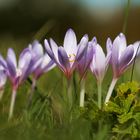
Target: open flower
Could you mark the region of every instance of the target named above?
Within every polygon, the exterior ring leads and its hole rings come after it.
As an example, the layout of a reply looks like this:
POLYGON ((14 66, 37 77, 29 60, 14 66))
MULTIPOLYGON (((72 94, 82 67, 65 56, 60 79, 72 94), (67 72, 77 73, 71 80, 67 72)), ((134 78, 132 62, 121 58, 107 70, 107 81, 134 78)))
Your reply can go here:
POLYGON ((20 55, 19 60, 17 65, 17 61, 15 53, 13 49, 11 48, 8 49, 7 58, 7 72, 8 76, 10 79, 12 83, 13 89, 16 90, 17 90, 17 89, 22 82, 29 76, 31 67, 31 58, 32 60, 31 54, 29 50, 24 50, 20 55))
POLYGON ((137 42, 133 44, 132 44, 127 47, 126 39, 124 35, 122 33, 118 36, 117 36, 113 43, 112 56, 111 62, 113 71, 113 77, 116 78, 120 77, 129 67, 132 64, 136 54, 137 49, 139 45, 139 42, 137 42))
POLYGON ((104 78, 106 72, 110 61, 112 49, 112 44, 110 39, 107 39, 106 47, 107 49, 107 54, 105 57, 105 53, 103 51, 102 47, 98 44, 94 45, 94 52, 91 64, 90 63, 90 68, 92 72, 95 76, 97 80, 98 90, 98 105, 100 109, 101 107, 101 97, 102 99, 101 94, 102 82, 104 78))
POLYGON ((50 46, 47 40, 44 41, 46 50, 51 59, 54 60, 57 65, 64 73, 67 78, 68 87, 67 89, 69 109, 71 109, 73 100, 72 98, 71 87, 71 78, 72 74, 75 69, 77 65, 77 61, 78 63, 82 57, 83 56, 88 44, 88 37, 87 35, 83 36, 79 44, 77 44, 77 41, 76 36, 73 30, 71 29, 69 29, 66 33, 64 40, 63 47, 62 46, 58 47, 56 43, 51 39, 50 40, 50 46))
POLYGON ((113 77, 112 82, 111 84, 105 100, 105 104, 106 103, 108 102, 110 98, 115 85, 118 79, 129 67, 133 62, 135 58, 139 44, 139 42, 134 42, 136 43, 127 46, 126 39, 124 34, 120 33, 121 34, 117 36, 114 41, 112 45, 113 45, 112 50, 111 63, 113 71, 113 77))
POLYGON ((15 53, 13 49, 9 48, 8 50, 7 57, 6 62, 7 60, 7 74, 12 83, 13 92, 12 95, 10 109, 9 116, 9 120, 12 117, 14 106, 17 90, 19 86, 29 75, 31 71, 31 67, 32 65, 31 61, 32 59, 30 51, 27 49, 24 50, 20 55, 19 60, 17 65, 17 61, 15 53))
POLYGON ((76 36, 73 30, 71 29, 69 29, 66 33, 64 40, 63 47, 58 47, 56 43, 51 39, 50 40, 50 46, 47 40, 45 40, 45 47, 48 54, 56 63, 58 66, 64 73, 68 79, 71 78, 72 73, 75 68, 76 68, 77 62, 78 61, 82 58, 83 55, 85 50, 86 50, 88 42, 88 37, 86 36, 83 37, 78 46, 76 36))

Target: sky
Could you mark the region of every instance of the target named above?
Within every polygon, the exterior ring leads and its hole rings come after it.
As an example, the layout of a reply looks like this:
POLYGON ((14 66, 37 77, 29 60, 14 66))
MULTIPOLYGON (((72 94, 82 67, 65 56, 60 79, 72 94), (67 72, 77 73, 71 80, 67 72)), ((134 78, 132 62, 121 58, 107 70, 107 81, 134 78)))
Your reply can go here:
MULTIPOLYGON (((114 7, 120 6, 126 4, 128 0, 76 0, 82 4, 85 4, 90 7, 94 6, 101 7, 108 7, 106 8, 111 7, 109 8, 114 7)), ((134 6, 140 5, 140 0, 130 0, 131 4, 134 6)))

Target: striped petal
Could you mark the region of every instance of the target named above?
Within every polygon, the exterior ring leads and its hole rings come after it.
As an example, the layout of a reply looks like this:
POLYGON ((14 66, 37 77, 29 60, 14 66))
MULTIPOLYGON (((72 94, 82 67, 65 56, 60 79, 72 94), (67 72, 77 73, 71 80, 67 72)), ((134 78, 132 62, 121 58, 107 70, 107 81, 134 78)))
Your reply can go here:
POLYGON ((14 52, 13 49, 9 48, 8 50, 7 57, 6 62, 7 60, 8 74, 11 78, 14 78, 16 75, 16 70, 17 66, 16 57, 14 52))
POLYGON ((59 47, 58 50, 58 58, 63 70, 64 70, 64 71, 67 76, 70 70, 70 66, 69 59, 65 50, 63 47, 59 47))

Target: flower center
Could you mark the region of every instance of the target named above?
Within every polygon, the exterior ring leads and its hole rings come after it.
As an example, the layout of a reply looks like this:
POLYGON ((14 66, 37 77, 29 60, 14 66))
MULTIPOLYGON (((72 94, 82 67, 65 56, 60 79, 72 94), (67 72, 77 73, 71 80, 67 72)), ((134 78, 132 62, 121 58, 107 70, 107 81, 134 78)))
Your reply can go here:
POLYGON ((21 69, 17 68, 16 71, 16 76, 18 77, 22 75, 22 73, 21 69))
POLYGON ((70 62, 74 62, 75 60, 76 55, 74 54, 70 54, 68 55, 69 61, 70 62))

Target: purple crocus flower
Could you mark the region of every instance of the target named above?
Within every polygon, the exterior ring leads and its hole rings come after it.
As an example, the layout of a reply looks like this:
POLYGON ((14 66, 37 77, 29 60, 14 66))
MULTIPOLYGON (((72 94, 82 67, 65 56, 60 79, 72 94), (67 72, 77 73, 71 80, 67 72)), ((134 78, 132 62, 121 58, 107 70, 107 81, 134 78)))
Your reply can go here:
POLYGON ((4 87, 6 83, 7 79, 7 73, 6 72, 7 66, 6 62, 0 54, 0 101, 2 99, 4 91, 4 87))
POLYGON ((92 72, 95 76, 97 80, 98 92, 98 107, 101 108, 101 101, 102 95, 101 97, 102 82, 104 78, 106 71, 107 71, 111 56, 112 44, 110 39, 107 39, 106 47, 107 49, 107 54, 105 57, 105 53, 103 51, 102 47, 98 44, 94 45, 94 52, 91 64, 90 63, 90 68, 92 72))
POLYGON ((52 60, 54 60, 57 65, 64 73, 67 78, 68 86, 68 100, 70 108, 71 108, 72 104, 72 97, 70 80, 73 72, 75 69, 77 65, 77 62, 81 59, 83 55, 85 50, 86 50, 88 42, 88 37, 87 35, 83 36, 79 44, 77 44, 77 41, 76 36, 73 30, 71 29, 69 29, 66 33, 64 40, 63 47, 62 46, 58 47, 58 46, 51 38, 50 41, 50 45, 46 39, 45 42, 45 47, 48 54, 52 60))
POLYGON ((38 78, 39 79, 42 74, 49 71, 50 70, 56 66, 56 65, 53 60, 51 60, 47 53, 44 53, 43 50, 43 46, 36 40, 31 44, 29 44, 29 47, 28 47, 31 52, 32 58, 32 65, 33 63, 31 71, 33 74, 32 86, 29 98, 28 104, 30 105, 32 100, 33 93, 36 86, 36 82, 38 78))
POLYGON ((48 54, 56 63, 58 66, 64 73, 68 79, 70 79, 73 71, 76 68, 77 62, 78 61, 81 59, 86 49, 88 42, 88 38, 86 34, 81 40, 79 44, 77 44, 77 41, 76 36, 73 30, 71 29, 69 29, 66 33, 64 40, 63 47, 58 47, 58 46, 51 38, 50 41, 50 46, 47 40, 45 40, 45 47, 48 54))
POLYGON ((78 62, 77 65, 77 69, 79 73, 81 79, 80 82, 81 87, 80 94, 80 107, 84 107, 84 103, 85 89, 85 80, 87 73, 87 71, 90 65, 91 61, 92 60, 94 51, 93 52, 94 45, 98 44, 97 43, 97 39, 95 37, 91 40, 93 41, 88 42, 88 46, 84 53, 82 57, 78 62))
POLYGON ((124 34, 120 33, 121 34, 117 36, 114 41, 112 45, 113 46, 112 49, 111 63, 113 71, 113 78, 109 89, 106 97, 105 102, 106 103, 108 102, 110 98, 115 85, 118 79, 130 66, 133 62, 135 58, 136 54, 139 44, 139 42, 134 42, 136 43, 127 46, 126 39, 124 34))
POLYGON ((80 75, 81 79, 86 77, 86 75, 87 69, 88 69, 90 64, 93 57, 94 50, 93 49, 96 44, 97 44, 97 40, 95 37, 91 40, 93 41, 88 42, 88 46, 84 53, 82 57, 78 62, 77 65, 77 69, 80 75))
POLYGON ((45 55, 43 51, 43 47, 38 41, 34 41, 33 43, 29 45, 29 48, 31 52, 32 56, 33 65, 34 65, 32 70, 33 72, 33 77, 36 81, 44 72, 47 72, 56 66, 56 65, 52 59, 51 61, 51 59, 46 52, 45 55))
POLYGON ((111 49, 112 47, 110 38, 109 40, 108 38, 106 46, 107 50, 107 54, 105 57, 105 53, 103 51, 102 47, 98 44, 94 46, 94 53, 91 64, 90 63, 90 68, 92 72, 95 76, 97 80, 97 83, 101 84, 103 80, 109 64, 111 56, 111 49))
POLYGON ((31 60, 32 60, 31 53, 28 49, 25 49, 20 55, 19 60, 17 65, 17 61, 15 53, 13 49, 11 48, 8 49, 8 50, 6 62, 7 62, 7 74, 12 84, 13 91, 12 94, 10 109, 9 116, 9 120, 12 117, 13 113, 14 105, 16 97, 17 90, 20 84, 22 84, 26 79, 29 75, 31 71, 31 69, 30 71, 32 65, 31 60))

